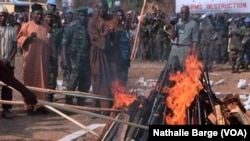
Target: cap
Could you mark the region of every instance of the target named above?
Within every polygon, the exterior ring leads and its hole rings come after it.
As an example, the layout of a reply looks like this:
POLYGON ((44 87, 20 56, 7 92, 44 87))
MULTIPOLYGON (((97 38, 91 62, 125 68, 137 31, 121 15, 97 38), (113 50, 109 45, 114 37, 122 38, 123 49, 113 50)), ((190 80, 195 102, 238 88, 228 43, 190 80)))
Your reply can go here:
POLYGON ((57 0, 47 0, 47 4, 56 5, 57 5, 57 0))
POLYGON ((88 10, 88 8, 83 6, 79 7, 75 10, 78 12, 87 12, 88 10))
POLYGON ((34 4, 33 4, 31 8, 33 13, 35 11, 38 10, 44 11, 43 10, 42 5, 36 3, 34 4))
POLYGON ((45 12, 44 10, 44 15, 54 15, 54 12, 51 10, 46 10, 45 12))
POLYGON ((8 13, 8 11, 6 7, 2 5, 0 5, 0 12, 3 12, 8 13))

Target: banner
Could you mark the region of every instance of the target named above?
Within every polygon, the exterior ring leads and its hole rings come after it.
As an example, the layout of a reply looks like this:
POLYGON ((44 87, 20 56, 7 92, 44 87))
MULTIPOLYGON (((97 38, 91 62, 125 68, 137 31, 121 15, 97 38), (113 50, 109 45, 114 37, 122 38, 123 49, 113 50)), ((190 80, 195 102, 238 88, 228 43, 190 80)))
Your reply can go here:
POLYGON ((208 12, 219 13, 250 13, 250 0, 176 0, 176 13, 179 13, 183 5, 188 5, 190 8, 190 12, 193 13, 204 13, 208 12))

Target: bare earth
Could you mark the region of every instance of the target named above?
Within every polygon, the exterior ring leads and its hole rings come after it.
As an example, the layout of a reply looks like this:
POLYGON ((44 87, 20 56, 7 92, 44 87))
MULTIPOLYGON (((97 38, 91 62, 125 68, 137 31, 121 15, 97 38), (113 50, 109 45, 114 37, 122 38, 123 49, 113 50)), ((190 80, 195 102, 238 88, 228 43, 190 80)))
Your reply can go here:
MULTIPOLYGON (((54 141, 62 139, 66 136, 82 129, 82 128, 78 126, 64 118, 54 113, 48 115, 28 116, 23 112, 23 107, 19 105, 13 106, 13 110, 18 116, 12 120, 0 118, 0 140, 17 141, 15 140, 21 141, 25 140, 30 141, 54 141)), ((240 79, 244 79, 247 80, 247 84, 249 84, 250 78, 250 71, 245 71, 238 74, 232 74, 230 71, 230 66, 227 64, 222 65, 218 64, 214 64, 214 71, 210 75, 210 80, 214 83, 222 79, 226 79, 225 80, 224 84, 216 85, 212 85, 212 90, 217 93, 227 94, 229 93, 250 94, 250 86, 248 86, 244 89, 238 89, 237 84, 240 79)), ((135 83, 140 77, 144 77, 146 79, 158 79, 160 73, 165 66, 165 62, 144 62, 134 61, 131 65, 129 72, 128 86, 127 87, 128 89, 135 88, 143 88, 147 89, 147 87, 142 87, 135 83)), ((88 126, 95 123, 100 124, 104 124, 106 121, 102 119, 95 119, 86 115, 80 114, 67 114, 72 118, 76 120, 82 124, 88 126)), ((16 67, 15 74, 18 79, 22 82, 22 76, 21 78, 22 71, 21 67, 22 57, 17 55, 16 60, 16 67)), ((77 141, 95 141, 98 137, 88 134, 78 138, 77 141)), ((18 101, 22 100, 22 99, 19 93, 15 92, 13 101, 19 100, 18 101)), ((94 131, 99 134, 103 131, 101 127, 94 131)), ((61 75, 60 73, 59 79, 61 79, 61 75)))

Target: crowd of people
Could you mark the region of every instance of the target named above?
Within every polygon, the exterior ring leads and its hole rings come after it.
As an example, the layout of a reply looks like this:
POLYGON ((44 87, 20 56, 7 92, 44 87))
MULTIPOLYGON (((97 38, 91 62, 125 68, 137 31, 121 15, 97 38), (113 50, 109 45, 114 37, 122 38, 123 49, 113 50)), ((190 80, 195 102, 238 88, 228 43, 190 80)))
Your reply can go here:
MULTIPOLYGON (((0 20, 1 24, 0 28, 1 38, 1 62, 8 66, 14 76, 15 55, 18 51, 17 48, 21 49, 23 60, 22 69, 23 67, 23 85, 48 89, 56 89, 58 76, 60 66, 63 73, 63 83, 65 90, 74 91, 89 92, 91 84, 93 88, 93 93, 108 97, 112 97, 111 88, 112 81, 118 81, 122 86, 126 85, 128 73, 128 69, 130 65, 130 37, 126 18, 123 10, 117 9, 114 14, 110 14, 106 1, 101 0, 96 4, 94 12, 89 13, 87 7, 81 6, 74 10, 68 9, 63 15, 58 15, 56 11, 58 3, 54 0, 47 0, 47 10, 43 9, 42 5, 36 3, 31 6, 31 11, 30 20, 21 23, 19 28, 15 28, 15 25, 10 24, 9 19, 10 15, 4 5, 0 11, 0 20)), ((28 115, 46 114, 49 112, 43 107, 26 103, 24 109, 28 115)), ((34 91, 37 99, 53 102, 54 98, 53 93, 49 93, 34 91)), ((81 106, 85 105, 85 98, 77 97, 77 101, 75 104, 71 95, 65 95, 65 104, 74 104, 81 106)), ((92 106, 97 107, 112 108, 113 102, 94 100, 92 106)), ((12 90, 7 87, 3 86, 2 91, 2 100, 12 100, 12 90)), ((14 117, 11 111, 11 105, 3 105, 2 117, 10 119, 14 117)), ((105 116, 110 113, 104 112, 105 116)), ((17 23, 21 22, 17 18, 17 23)))
MULTIPOLYGON (((130 64, 131 49, 135 39, 135 32, 139 26, 138 12, 124 11, 121 8, 111 12, 108 8, 108 3, 104 0, 100 0, 94 7, 92 12, 89 12, 89 7, 81 6, 74 10, 70 9, 64 11, 62 15, 58 15, 56 0, 47 0, 47 10, 43 9, 42 5, 36 3, 31 6, 30 21, 27 14, 9 14, 7 10, 4 6, 0 6, 0 42, 1 46, 0 51, 0 61, 5 64, 14 76, 15 53, 21 52, 23 57, 23 85, 49 89, 56 89, 59 70, 60 66, 62 70, 63 82, 64 90, 88 92, 92 84, 93 93, 107 97, 112 97, 111 87, 112 81, 118 81, 122 86, 126 86, 130 64)), ((184 69, 184 62, 190 48, 195 48, 199 53, 200 58, 204 64, 204 70, 212 71, 214 62, 219 63, 225 63, 230 62, 232 69, 232 73, 240 73, 240 67, 248 70, 250 55, 249 46, 250 42, 249 37, 250 21, 250 17, 228 17, 227 12, 223 15, 218 15, 211 13, 206 13, 202 15, 190 14, 189 6, 183 6, 178 14, 168 17, 161 10, 157 9, 152 13, 146 13, 143 18, 139 32, 139 42, 137 55, 137 59, 155 61, 166 61, 169 68, 175 69, 176 67, 184 69)), ((48 113, 48 111, 42 107, 26 103, 24 109, 28 115, 35 115, 39 113, 48 113)), ((85 105, 85 98, 78 97, 75 104, 72 96, 66 94, 65 99, 65 104, 74 104, 81 106, 85 105)), ((54 94, 35 91, 35 94, 38 99, 54 102, 54 94)), ((91 105, 95 107, 110 108, 114 105, 109 101, 104 101, 95 99, 91 105)), ((12 90, 4 86, 2 88, 2 100, 12 100, 12 90)), ((3 104, 2 116, 9 119, 14 118, 10 110, 12 106, 3 104)), ((109 115, 107 111, 100 114, 109 115)))

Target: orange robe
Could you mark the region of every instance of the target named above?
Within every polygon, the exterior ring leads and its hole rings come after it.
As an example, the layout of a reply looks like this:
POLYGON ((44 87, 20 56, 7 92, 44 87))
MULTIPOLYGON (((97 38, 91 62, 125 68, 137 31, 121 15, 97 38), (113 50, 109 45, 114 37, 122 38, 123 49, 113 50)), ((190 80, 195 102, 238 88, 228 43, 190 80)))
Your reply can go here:
MULTIPOLYGON (((18 35, 18 45, 22 48, 24 49, 23 52, 23 81, 25 85, 30 86, 42 88, 48 88, 49 68, 50 46, 49 47, 48 30, 49 30, 46 26, 42 25, 39 25, 32 21, 30 21, 22 25, 22 26, 20 31, 18 35), (32 32, 36 32, 36 38, 29 42, 25 39, 30 36, 32 32), (23 48, 28 48, 27 51, 23 48)), ((35 93, 38 99, 44 100, 46 99, 46 95, 42 92, 38 92, 36 91, 35 93)))

